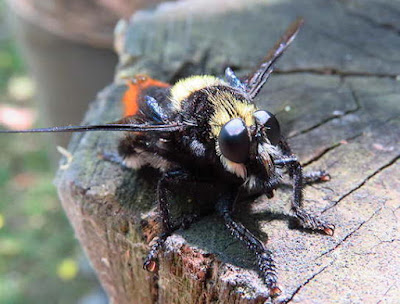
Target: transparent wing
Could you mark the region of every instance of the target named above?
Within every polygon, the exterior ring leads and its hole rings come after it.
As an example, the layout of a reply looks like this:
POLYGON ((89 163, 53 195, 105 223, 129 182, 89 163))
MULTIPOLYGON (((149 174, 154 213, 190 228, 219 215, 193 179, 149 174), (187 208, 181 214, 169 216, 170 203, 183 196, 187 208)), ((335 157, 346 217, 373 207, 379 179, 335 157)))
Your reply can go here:
POLYGON ((304 22, 303 18, 299 18, 291 24, 282 37, 278 40, 274 46, 263 59, 257 70, 246 78, 244 82, 248 96, 252 99, 255 98, 273 71, 275 62, 276 62, 292 42, 296 36, 304 22))

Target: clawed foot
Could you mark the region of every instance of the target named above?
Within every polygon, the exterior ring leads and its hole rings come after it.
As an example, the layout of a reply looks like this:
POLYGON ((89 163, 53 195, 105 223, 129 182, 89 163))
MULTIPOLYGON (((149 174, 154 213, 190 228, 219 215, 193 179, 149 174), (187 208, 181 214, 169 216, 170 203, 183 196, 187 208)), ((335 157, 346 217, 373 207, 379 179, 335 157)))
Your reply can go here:
POLYGON ((272 288, 270 288, 270 297, 274 298, 275 297, 279 296, 282 292, 282 291, 279 287, 275 286, 272 288))
POLYGON ((156 240, 151 247, 149 252, 147 256, 144 261, 143 268, 148 271, 151 272, 155 272, 158 270, 158 266, 157 259, 159 251, 161 250, 167 238, 170 234, 171 233, 162 233, 156 240))
POLYGON ((305 173, 303 177, 303 182, 306 184, 311 184, 316 183, 329 181, 331 178, 328 172, 327 172, 323 170, 316 170, 318 171, 313 171, 305 173))
POLYGON ((281 293, 281 289, 277 285, 277 281, 276 268, 272 257, 272 253, 264 248, 262 252, 256 252, 256 258, 259 271, 262 278, 264 282, 268 288, 270 293, 270 297, 278 297, 281 293))
POLYGON ((334 234, 335 226, 332 224, 326 224, 326 225, 323 229, 324 233, 330 236, 333 236, 334 234))
POLYGON ((158 269, 158 265, 156 261, 151 259, 146 258, 144 263, 143 265, 143 269, 153 273, 157 271, 158 269))
POLYGON ((303 228, 321 231, 330 236, 334 235, 335 226, 332 224, 327 223, 319 218, 308 213, 305 210, 301 209, 297 209, 296 211, 295 209, 295 214, 300 224, 303 228))

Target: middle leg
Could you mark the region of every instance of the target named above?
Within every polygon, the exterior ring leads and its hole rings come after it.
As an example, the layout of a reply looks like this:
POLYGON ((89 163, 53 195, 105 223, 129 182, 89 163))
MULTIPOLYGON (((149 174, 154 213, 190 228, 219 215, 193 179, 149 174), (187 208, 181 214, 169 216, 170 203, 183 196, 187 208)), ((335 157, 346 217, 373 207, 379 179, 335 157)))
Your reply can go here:
POLYGON ((329 173, 323 170, 315 170, 317 171, 313 171, 305 172, 303 176, 303 180, 304 184, 310 185, 316 183, 325 182, 330 180, 330 176, 329 173))

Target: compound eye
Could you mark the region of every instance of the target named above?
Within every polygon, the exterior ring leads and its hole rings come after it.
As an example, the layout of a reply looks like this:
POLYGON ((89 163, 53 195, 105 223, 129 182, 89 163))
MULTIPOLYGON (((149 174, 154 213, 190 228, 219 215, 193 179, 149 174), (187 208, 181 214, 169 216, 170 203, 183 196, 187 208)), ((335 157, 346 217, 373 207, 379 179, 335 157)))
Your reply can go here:
POLYGON ((222 154, 228 159, 236 163, 243 163, 247 160, 249 156, 250 144, 250 139, 248 133, 247 128, 242 119, 238 118, 234 118, 225 124, 221 129, 218 139, 219 147, 222 154))
POLYGON ((265 131, 268 138, 271 143, 271 144, 276 145, 279 143, 281 137, 280 126, 278 121, 275 116, 271 113, 267 111, 263 110, 258 110, 260 111, 256 111, 253 115, 257 124, 265 127, 265 131))

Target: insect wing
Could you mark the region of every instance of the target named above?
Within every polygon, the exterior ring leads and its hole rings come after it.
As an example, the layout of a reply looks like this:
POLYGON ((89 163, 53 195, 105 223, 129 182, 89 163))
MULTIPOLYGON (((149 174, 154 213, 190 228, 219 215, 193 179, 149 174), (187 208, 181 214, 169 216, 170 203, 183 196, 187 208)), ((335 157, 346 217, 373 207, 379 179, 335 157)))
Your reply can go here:
POLYGON ((61 126, 46 128, 42 128, 22 130, 0 130, 0 133, 44 133, 67 132, 76 132, 99 131, 120 131, 143 132, 169 132, 180 131, 185 129, 191 125, 180 123, 174 123, 157 125, 155 124, 141 124, 121 123, 117 122, 115 123, 99 125, 75 126, 61 126))
POLYGON ((275 63, 289 46, 296 36, 304 22, 303 18, 299 18, 291 24, 282 37, 278 40, 274 46, 263 59, 257 70, 253 73, 249 75, 245 81, 245 85, 247 86, 247 93, 250 98, 254 99, 261 89, 273 71, 274 65, 275 63))

